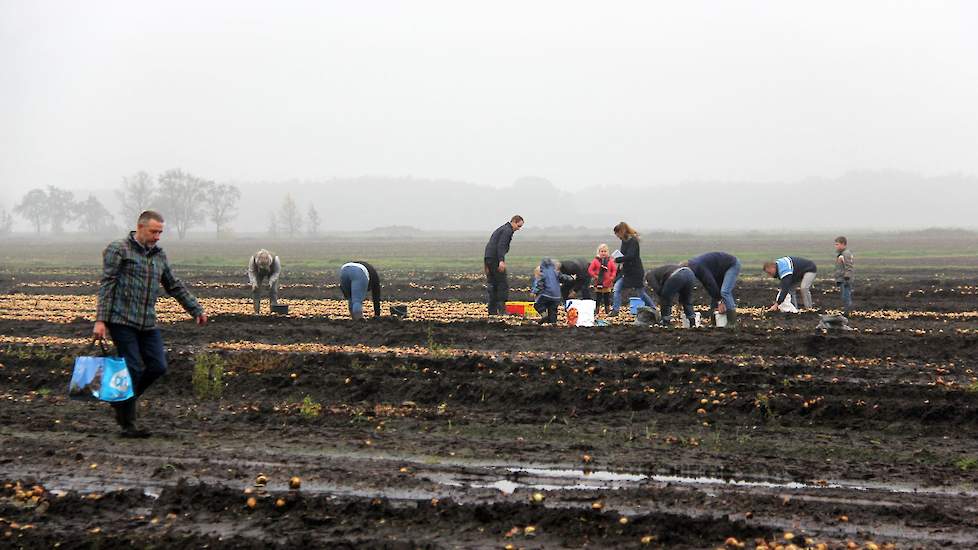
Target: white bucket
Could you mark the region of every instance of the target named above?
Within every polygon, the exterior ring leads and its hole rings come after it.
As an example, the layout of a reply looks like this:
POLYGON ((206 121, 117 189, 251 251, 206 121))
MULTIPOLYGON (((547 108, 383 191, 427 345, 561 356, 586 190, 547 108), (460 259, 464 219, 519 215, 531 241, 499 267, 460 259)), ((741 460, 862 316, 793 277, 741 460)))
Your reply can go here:
POLYGON ((576 326, 581 326, 590 327, 594 326, 595 318, 596 302, 593 300, 583 300, 575 299, 567 301, 567 310, 573 308, 577 309, 577 319, 576 326))
MULTIPOLYGON (((700 327, 701 323, 701 316, 699 312, 695 312, 694 317, 695 327, 700 327)), ((683 316, 682 318, 683 322, 683 328, 690 328, 690 323, 687 317, 683 316)))
POLYGON ((727 326, 728 320, 726 313, 714 312, 715 322, 715 326, 721 328, 727 326))

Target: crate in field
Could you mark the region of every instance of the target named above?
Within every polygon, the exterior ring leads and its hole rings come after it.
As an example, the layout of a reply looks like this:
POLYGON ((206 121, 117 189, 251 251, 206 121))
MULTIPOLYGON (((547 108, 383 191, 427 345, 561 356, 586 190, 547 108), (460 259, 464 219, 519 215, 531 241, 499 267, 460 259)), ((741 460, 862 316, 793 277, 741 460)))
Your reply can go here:
POLYGON ((507 314, 525 317, 535 317, 540 316, 534 307, 534 302, 516 301, 511 301, 506 303, 505 310, 507 314))

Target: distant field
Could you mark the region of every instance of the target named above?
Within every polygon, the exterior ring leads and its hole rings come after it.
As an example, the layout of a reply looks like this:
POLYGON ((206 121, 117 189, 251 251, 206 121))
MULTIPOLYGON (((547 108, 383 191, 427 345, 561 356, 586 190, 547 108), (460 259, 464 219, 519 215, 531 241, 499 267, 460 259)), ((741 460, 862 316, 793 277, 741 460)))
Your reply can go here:
MULTIPOLYGON (((294 271, 330 271, 347 261, 358 259, 373 262, 386 272, 480 272, 485 238, 447 236, 416 238, 338 238, 283 240, 238 239, 225 241, 164 239, 163 244, 174 266, 204 270, 243 269, 252 252, 264 246, 280 256, 286 269, 294 271)), ((723 250, 736 254, 745 264, 745 275, 754 274, 765 259, 791 254, 811 258, 828 270, 833 257, 832 235, 750 235, 736 236, 645 236, 642 241, 643 259, 647 267, 682 260, 704 251, 723 250)), ((935 275, 946 274, 966 275, 978 271, 978 240, 966 237, 942 238, 931 236, 874 235, 865 237, 849 237, 860 271, 865 274, 895 275, 907 270, 934 270, 935 275)), ((48 240, 12 238, 0 242, 0 272, 9 271, 65 269, 76 270, 98 269, 100 254, 108 239, 48 240)), ((544 255, 561 259, 592 258, 597 245, 604 241, 614 249, 618 244, 612 235, 548 236, 519 232, 514 239, 508 261, 514 273, 527 273, 544 255)))

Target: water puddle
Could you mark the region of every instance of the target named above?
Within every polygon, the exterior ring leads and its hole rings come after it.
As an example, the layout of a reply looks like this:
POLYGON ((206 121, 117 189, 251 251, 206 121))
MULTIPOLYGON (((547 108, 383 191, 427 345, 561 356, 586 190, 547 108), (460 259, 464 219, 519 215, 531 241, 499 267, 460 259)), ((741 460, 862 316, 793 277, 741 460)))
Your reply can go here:
POLYGON ((978 491, 961 486, 941 487, 917 487, 906 485, 864 482, 858 483, 841 481, 818 483, 806 483, 791 481, 752 480, 745 476, 739 479, 706 476, 648 475, 602 471, 533 467, 488 468, 482 475, 429 475, 425 477, 441 484, 456 487, 487 488, 496 489, 505 494, 511 494, 519 489, 548 491, 565 490, 616 490, 640 487, 655 484, 702 487, 762 489, 800 491, 842 490, 865 492, 877 491, 886 493, 905 494, 940 495, 978 497, 978 491))

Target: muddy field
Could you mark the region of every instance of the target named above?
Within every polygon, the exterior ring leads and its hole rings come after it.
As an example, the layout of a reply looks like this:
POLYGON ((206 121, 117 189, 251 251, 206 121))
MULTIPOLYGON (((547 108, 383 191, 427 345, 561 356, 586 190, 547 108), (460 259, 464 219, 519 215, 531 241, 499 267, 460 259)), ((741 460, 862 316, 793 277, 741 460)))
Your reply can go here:
MULTIPOLYGON (((477 274, 389 272, 384 299, 410 304, 414 313, 408 321, 386 317, 355 323, 343 315, 334 276, 313 271, 291 274, 281 293, 299 316, 252 316, 239 272, 228 269, 186 269, 183 277, 216 314, 204 329, 176 315, 162 327, 170 352, 170 373, 141 399, 140 420, 156 432, 148 441, 117 438, 108 406, 68 400, 63 396, 72 363, 91 329, 89 301, 96 288, 91 271, 27 268, 0 276, 0 545, 12 547, 99 547, 249 548, 319 546, 335 548, 698 548, 733 547, 978 548, 978 289, 966 273, 939 274, 906 263, 899 271, 868 273, 858 283, 852 333, 816 332, 817 314, 766 316, 760 310, 773 299, 774 283, 746 273, 738 295, 746 313, 740 330, 641 328, 627 324, 593 329, 539 326, 531 321, 487 320, 481 308, 482 282, 477 274), (302 478, 299 490, 288 487, 292 476, 302 478)), ((831 311, 838 297, 831 285, 820 284, 815 294, 817 305, 831 311)))

